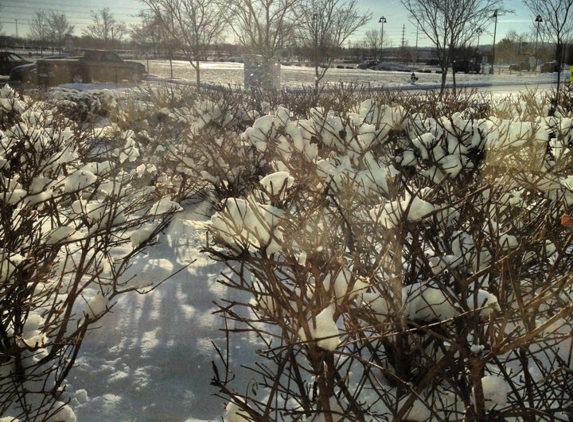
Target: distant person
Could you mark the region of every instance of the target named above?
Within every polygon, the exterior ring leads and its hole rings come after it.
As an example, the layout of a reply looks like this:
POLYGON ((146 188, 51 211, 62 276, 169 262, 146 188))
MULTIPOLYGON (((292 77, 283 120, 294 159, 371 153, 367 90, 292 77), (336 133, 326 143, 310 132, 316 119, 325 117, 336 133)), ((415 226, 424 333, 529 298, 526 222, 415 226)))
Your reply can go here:
POLYGON ((412 72, 411 77, 411 84, 415 84, 418 80, 419 78, 414 74, 416 73, 412 72))

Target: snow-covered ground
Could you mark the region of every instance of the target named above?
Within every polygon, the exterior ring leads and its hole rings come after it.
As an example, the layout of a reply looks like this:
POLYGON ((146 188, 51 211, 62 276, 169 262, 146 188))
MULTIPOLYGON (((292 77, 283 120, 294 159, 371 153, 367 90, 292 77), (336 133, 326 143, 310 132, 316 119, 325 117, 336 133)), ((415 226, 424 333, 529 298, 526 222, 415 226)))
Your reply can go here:
MULTIPOLYGON (((416 71, 415 74, 418 79, 412 84, 410 72, 365 70, 353 68, 334 68, 329 69, 321 82, 321 86, 339 86, 340 83, 353 85, 361 88, 390 89, 439 89, 442 74, 436 72, 436 67, 426 68, 426 72, 416 71)), ((557 73, 510 72, 505 68, 495 68, 495 74, 456 74, 456 83, 458 87, 480 88, 501 87, 502 91, 510 92, 539 87, 545 90, 557 81, 557 73)), ((178 84, 195 84, 196 74, 191 65, 185 61, 148 60, 142 62, 149 71, 148 83, 162 83, 167 81, 178 84)), ((244 86, 244 67, 243 63, 225 62, 202 62, 200 66, 201 82, 208 85, 216 84, 234 88, 244 86)), ((314 68, 291 65, 282 65, 280 75, 280 87, 286 90, 307 89, 314 86, 314 68)), ((68 84, 65 86, 80 89, 115 89, 133 85, 109 83, 105 84, 68 84)), ((562 74, 561 82, 569 80, 569 72, 567 68, 562 74)), ((453 83, 453 76, 450 71, 447 76, 447 85, 451 87, 453 83)))
MULTIPOLYGON (((411 84, 411 74, 407 72, 398 72, 367 70, 352 68, 335 68, 328 69, 322 83, 350 83, 362 86, 398 88, 432 88, 439 87, 442 75, 435 72, 436 68, 427 68, 428 72, 414 72, 418 78, 415 84, 411 84)), ((557 74, 542 74, 531 72, 510 72, 505 68, 496 68, 494 75, 484 74, 456 74, 456 83, 462 86, 494 86, 499 85, 510 86, 509 90, 517 90, 552 83, 556 81, 557 74)), ((224 62, 204 62, 200 65, 202 82, 223 84, 229 86, 238 86, 243 84, 244 78, 244 65, 240 63, 224 62)), ((170 65, 169 61, 149 61, 144 63, 149 70, 151 80, 158 78, 173 78, 174 81, 183 83, 195 80, 195 72, 189 63, 184 61, 173 61, 170 65)), ((280 77, 281 86, 287 88, 295 88, 312 86, 314 82, 314 72, 312 68, 290 65, 282 65, 280 77)), ((452 83, 452 75, 450 71, 447 76, 448 85, 452 83)), ((562 80, 568 79, 568 68, 562 75, 562 80)))
POLYGON ((214 350, 211 342, 220 340, 221 319, 212 314, 215 308, 212 301, 228 294, 216 280, 221 268, 199 251, 204 245, 204 226, 206 218, 201 210, 188 209, 178 215, 159 245, 149 250, 148 255, 135 261, 131 273, 155 281, 164 279, 185 265, 192 264, 149 295, 132 294, 121 298, 111 313, 102 320, 102 328, 91 333, 85 342, 76 369, 70 377, 71 389, 76 393, 72 403, 79 422, 136 421, 174 421, 214 420, 223 413, 223 401, 212 396, 213 391, 209 385, 212 374, 211 362, 214 358, 214 350))

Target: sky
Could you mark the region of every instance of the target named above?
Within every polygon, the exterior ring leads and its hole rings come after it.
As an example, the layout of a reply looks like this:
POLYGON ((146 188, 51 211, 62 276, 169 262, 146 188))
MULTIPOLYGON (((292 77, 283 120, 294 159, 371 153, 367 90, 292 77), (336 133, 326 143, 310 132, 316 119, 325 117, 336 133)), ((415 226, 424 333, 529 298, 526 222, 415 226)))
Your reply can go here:
MULTIPOLYGON (((2 33, 6 35, 13 35, 26 36, 29 31, 29 23, 36 10, 54 10, 65 13, 72 25, 76 25, 74 35, 81 35, 83 29, 91 23, 90 11, 98 11, 108 6, 116 20, 131 23, 138 22, 137 15, 139 11, 145 8, 142 2, 138 0, 0 0, 3 7, 0 18, 3 27, 2 33)), ((353 43, 363 40, 367 31, 375 29, 379 31, 381 27, 379 20, 383 15, 386 19, 384 26, 384 45, 396 47, 402 45, 402 38, 410 46, 426 46, 430 44, 428 39, 419 32, 417 38, 416 27, 408 20, 408 15, 400 0, 383 1, 379 0, 356 0, 360 10, 371 12, 372 18, 368 24, 358 30, 349 42, 353 43)), ((498 18, 496 41, 502 39, 508 31, 515 30, 520 34, 532 34, 534 30, 533 18, 531 13, 520 0, 506 0, 503 6, 516 12, 498 18)), ((491 44, 493 40, 494 23, 492 18, 491 24, 483 29, 479 44, 491 44)), ((233 38, 229 37, 227 42, 233 42, 233 38)))

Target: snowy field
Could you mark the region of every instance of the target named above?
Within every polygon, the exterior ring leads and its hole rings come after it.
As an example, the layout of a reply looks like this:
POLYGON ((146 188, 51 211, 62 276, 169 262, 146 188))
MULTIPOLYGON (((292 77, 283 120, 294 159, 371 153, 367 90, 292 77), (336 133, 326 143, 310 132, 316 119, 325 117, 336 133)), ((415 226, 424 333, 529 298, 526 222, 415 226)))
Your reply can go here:
MULTIPOLYGON (((213 301, 229 294, 226 288, 216 282, 222 267, 200 252, 204 245, 208 211, 198 204, 181 211, 158 245, 134 262, 131 274, 152 281, 164 279, 183 267, 188 266, 149 295, 131 294, 120 298, 109 315, 101 320, 101 328, 92 332, 84 342, 75 370, 70 374, 68 390, 77 420, 81 422, 190 422, 220 420, 224 412, 224 401, 212 395, 215 391, 209 386, 212 376, 211 362, 216 359, 212 341, 224 347, 221 319, 215 315, 213 301)), ((538 75, 525 72, 504 73, 492 75, 457 75, 458 84, 469 86, 509 85, 507 93, 554 82, 555 75, 538 75)), ((343 82, 374 86, 411 87, 409 73, 372 71, 352 69, 331 69, 324 80, 329 83, 343 82)), ((241 85, 243 80, 243 65, 234 63, 204 63, 202 67, 202 81, 233 86, 241 85)), ((282 66, 281 83, 286 87, 310 86, 313 82, 312 69, 293 66, 282 66)), ((192 83, 196 75, 187 62, 173 62, 173 82, 192 83)), ((164 81, 171 78, 169 62, 150 61, 150 81, 164 81)), ((242 344, 234 344, 234 361, 244 362, 245 356, 253 356, 256 345, 245 338, 242 344)), ((433 87, 439 84, 441 75, 434 73, 417 73, 419 87, 433 87)), ((83 85, 80 89, 98 89, 103 87, 83 85)))
MULTIPOLYGON (((350 83, 366 87, 411 88, 438 88, 442 77, 432 69, 432 73, 416 72, 418 80, 413 86, 410 80, 410 73, 354 69, 346 69, 332 68, 327 71, 322 83, 327 84, 350 83)), ((550 84, 556 81, 557 74, 538 74, 530 72, 510 72, 505 68, 500 70, 496 68, 495 74, 456 74, 457 85, 470 87, 507 86, 509 91, 534 87, 538 85, 550 84)), ((243 64, 239 63, 202 62, 201 67, 201 82, 221 84, 228 86, 239 86, 243 84, 243 64)), ((184 83, 195 81, 195 73, 190 64, 183 61, 173 61, 171 65, 166 61, 143 62, 149 70, 151 81, 157 77, 161 79, 170 78, 172 71, 174 81, 184 83)), ((296 88, 313 86, 314 81, 314 74, 312 68, 297 66, 281 66, 281 86, 287 88, 296 88)), ((452 75, 450 71, 447 76, 448 85, 452 83, 452 75)), ((568 70, 562 74, 562 80, 568 79, 568 70)))
MULTIPOLYGON (((411 84, 410 72, 398 72, 367 70, 357 69, 355 64, 343 64, 344 68, 337 68, 336 63, 334 68, 329 69, 321 82, 323 85, 344 83, 345 84, 355 84, 360 87, 387 88, 438 88, 441 82, 441 74, 436 73, 437 67, 421 65, 416 67, 416 75, 418 79, 415 85, 411 84), (427 72, 419 71, 423 69, 427 72)), ((540 74, 532 72, 509 71, 507 65, 496 67, 493 75, 485 74, 478 75, 458 73, 456 79, 458 86, 477 87, 508 86, 510 91, 547 85, 556 82, 556 74, 540 74)), ((175 60, 171 62, 164 60, 139 60, 149 71, 149 80, 154 82, 166 80, 176 83, 195 84, 195 71, 187 61, 175 60)), ((201 81, 208 84, 221 84, 225 86, 236 87, 243 85, 244 77, 244 67, 243 63, 227 62, 201 62, 201 81)), ((314 85, 314 69, 308 67, 293 65, 282 65, 280 80, 282 88, 288 89, 307 88, 314 85)), ((117 88, 118 84, 109 84, 93 86, 86 84, 75 88, 86 89, 117 88)), ((567 66, 562 74, 562 81, 567 80, 569 76, 569 70, 567 66)), ((447 76, 448 85, 452 83, 451 69, 447 76)), ((0 80, 7 80, 7 76, 0 76, 0 80)), ((489 67, 484 67, 485 72, 489 72, 489 67)))

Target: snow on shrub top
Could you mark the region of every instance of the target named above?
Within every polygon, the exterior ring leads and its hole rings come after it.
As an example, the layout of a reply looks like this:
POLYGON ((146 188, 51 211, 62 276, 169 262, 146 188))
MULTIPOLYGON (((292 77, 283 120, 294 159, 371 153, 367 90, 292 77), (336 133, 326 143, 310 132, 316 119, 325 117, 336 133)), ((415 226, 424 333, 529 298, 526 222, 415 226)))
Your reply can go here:
POLYGON ((210 226, 215 236, 225 244, 242 249, 246 249, 254 251, 264 248, 267 254, 271 254, 281 249, 282 233, 279 227, 280 218, 284 211, 272 206, 258 203, 253 199, 229 198, 223 202, 222 211, 215 213, 211 218, 210 226))
POLYGON ((317 346, 325 350, 334 351, 340 344, 339 330, 334 319, 335 309, 334 305, 330 304, 316 315, 315 317, 308 322, 308 329, 310 334, 310 338, 307 338, 304 327, 299 330, 299 335, 302 342, 313 340, 317 340, 317 346))
POLYGON ((5 115, 11 113, 21 113, 25 108, 22 101, 18 96, 14 90, 9 85, 5 84, 4 86, 0 87, 0 119, 5 115))

